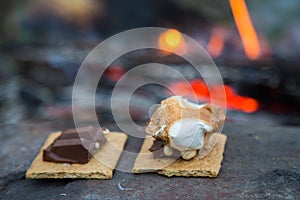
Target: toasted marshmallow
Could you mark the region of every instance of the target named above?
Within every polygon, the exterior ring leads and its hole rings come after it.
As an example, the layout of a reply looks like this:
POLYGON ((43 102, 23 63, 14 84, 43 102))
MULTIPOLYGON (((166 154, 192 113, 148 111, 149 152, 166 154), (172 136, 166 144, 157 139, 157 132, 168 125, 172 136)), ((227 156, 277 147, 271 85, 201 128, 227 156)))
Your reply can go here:
POLYGON ((171 152, 169 147, 174 149, 180 151, 183 159, 191 159, 191 156, 197 155, 193 151, 201 149, 204 144, 206 134, 217 131, 223 126, 226 117, 223 109, 217 106, 210 104, 205 104, 199 105, 188 101, 180 96, 174 96, 162 101, 160 105, 153 114, 145 131, 156 139, 164 142, 167 147, 164 151, 168 154, 171 152))
POLYGON ((180 151, 193 150, 201 149, 204 143, 204 137, 206 132, 210 132, 213 128, 204 122, 198 119, 193 119, 185 118, 187 119, 183 119, 179 120, 170 126, 169 130, 170 146, 180 151))

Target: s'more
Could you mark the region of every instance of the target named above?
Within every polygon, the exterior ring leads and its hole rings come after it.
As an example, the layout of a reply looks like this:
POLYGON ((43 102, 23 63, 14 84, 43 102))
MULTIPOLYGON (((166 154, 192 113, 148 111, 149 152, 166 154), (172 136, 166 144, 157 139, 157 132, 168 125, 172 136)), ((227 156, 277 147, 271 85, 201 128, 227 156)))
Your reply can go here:
POLYGON ((162 101, 153 114, 146 128, 146 132, 149 134, 145 139, 140 152, 136 159, 132 172, 139 173, 154 172, 168 176, 181 176, 212 177, 216 177, 220 171, 223 154, 227 137, 225 134, 219 133, 225 122, 226 118, 225 111, 221 107, 207 103, 201 105, 191 102, 180 96, 172 96, 162 101))

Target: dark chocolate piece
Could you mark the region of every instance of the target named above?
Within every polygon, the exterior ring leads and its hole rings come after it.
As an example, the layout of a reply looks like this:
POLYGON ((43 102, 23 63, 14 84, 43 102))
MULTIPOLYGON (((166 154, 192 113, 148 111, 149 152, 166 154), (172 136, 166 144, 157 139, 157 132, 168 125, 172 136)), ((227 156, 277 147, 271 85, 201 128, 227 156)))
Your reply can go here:
POLYGON ((162 148, 163 148, 164 144, 163 141, 159 140, 154 140, 153 144, 150 148, 149 151, 152 152, 156 151, 162 148))
POLYGON ((104 144, 106 140, 103 134, 101 129, 98 129, 90 126, 76 129, 68 129, 62 132, 62 134, 50 145, 43 151, 43 161, 46 161, 60 163, 74 163, 83 164, 88 163, 91 158, 92 158, 94 153, 104 144))
POLYGON ((169 156, 165 155, 163 151, 164 144, 163 141, 159 140, 154 140, 153 144, 149 149, 150 153, 151 151, 153 155, 153 158, 157 159, 160 158, 164 158, 168 157, 175 158, 179 158, 181 156, 180 152, 174 149, 173 150, 173 154, 169 156))

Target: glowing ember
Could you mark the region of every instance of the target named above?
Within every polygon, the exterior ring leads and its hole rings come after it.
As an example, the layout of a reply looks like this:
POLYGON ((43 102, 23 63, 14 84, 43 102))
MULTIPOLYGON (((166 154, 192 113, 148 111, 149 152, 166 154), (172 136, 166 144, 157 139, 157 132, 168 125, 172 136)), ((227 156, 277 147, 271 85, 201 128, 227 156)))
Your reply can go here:
POLYGON ((187 46, 184 39, 180 33, 180 32, 174 29, 171 29, 161 34, 159 38, 159 47, 164 50, 178 53, 179 55, 183 55, 185 54, 187 50, 187 46))
POLYGON ((118 66, 112 66, 110 67, 109 67, 105 73, 105 74, 109 79, 113 81, 117 81, 122 77, 125 72, 126 71, 122 68, 124 67, 118 66))
POLYGON ((220 28, 216 28, 214 29, 213 30, 210 39, 207 45, 207 50, 209 54, 213 57, 215 57, 219 56, 223 49, 224 45, 224 33, 220 28))
MULTIPOLYGON (((213 96, 218 98, 218 94, 221 90, 225 91, 226 97, 226 104, 228 105, 224 105, 224 99, 215 100, 214 103, 220 106, 225 107, 229 109, 239 110, 247 113, 251 113, 257 111, 259 107, 259 104, 255 99, 247 97, 237 95, 233 88, 227 85, 221 86, 223 85, 219 85, 212 88, 211 90, 214 94, 213 96)), ((174 83, 169 86, 170 91, 174 94, 177 95, 189 97, 193 98, 195 94, 196 96, 199 101, 206 102, 210 102, 211 95, 210 94, 208 89, 206 85, 203 81, 199 79, 194 79, 196 80, 193 80, 189 83, 184 82, 174 83)))
POLYGON ((192 87, 196 94, 198 98, 205 98, 209 97, 209 91, 205 83, 202 81, 198 79, 196 79, 191 82, 192 87))
POLYGON ((243 101, 241 101, 242 105, 241 107, 242 111, 249 113, 254 112, 258 109, 258 103, 255 99, 251 98, 247 98, 245 96, 243 101))
POLYGON ((261 51, 259 41, 253 26, 244 0, 229 0, 234 19, 243 43, 245 52, 247 57, 250 59, 257 59, 260 55, 261 51))

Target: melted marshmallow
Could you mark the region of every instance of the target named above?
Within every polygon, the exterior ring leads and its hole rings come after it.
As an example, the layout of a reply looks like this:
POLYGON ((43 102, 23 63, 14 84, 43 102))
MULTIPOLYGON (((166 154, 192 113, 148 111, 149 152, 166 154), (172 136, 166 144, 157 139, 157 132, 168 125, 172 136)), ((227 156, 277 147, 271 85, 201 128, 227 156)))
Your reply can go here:
POLYGON ((205 132, 209 132, 212 131, 212 127, 207 124, 204 122, 198 119, 186 118, 187 119, 182 119, 176 122, 171 126, 169 130, 170 142, 170 146, 180 151, 193 150, 201 149, 204 143, 204 136, 205 132))

